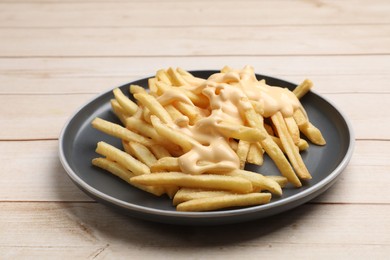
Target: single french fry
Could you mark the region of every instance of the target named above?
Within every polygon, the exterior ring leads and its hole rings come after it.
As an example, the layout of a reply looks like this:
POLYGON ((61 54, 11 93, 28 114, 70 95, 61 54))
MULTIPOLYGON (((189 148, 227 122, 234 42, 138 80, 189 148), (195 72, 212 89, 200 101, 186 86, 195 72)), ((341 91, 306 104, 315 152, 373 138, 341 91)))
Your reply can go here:
MULTIPOLYGON (((192 76, 194 75, 188 76, 190 75, 184 75, 181 73, 183 78, 192 86, 201 86, 203 83, 204 85, 205 79, 200 78, 196 77, 192 76)), ((196 93, 196 90, 193 92, 196 93)))
POLYGON ((133 95, 137 93, 147 93, 146 89, 138 85, 132 85, 134 84, 130 85, 129 89, 130 93, 134 94, 133 95))
POLYGON ((176 120, 181 120, 183 118, 183 114, 172 104, 169 104, 164 107, 166 111, 167 111, 174 122, 176 122, 176 120))
POLYGON ((113 161, 109 160, 105 158, 95 158, 92 160, 92 164, 109 172, 120 178, 125 181, 128 182, 130 181, 130 178, 135 176, 135 174, 123 167, 119 164, 113 161))
POLYGON ((294 143, 294 144, 298 145, 300 140, 300 131, 297 124, 296 123, 293 117, 292 116, 290 117, 285 117, 284 120, 291 137, 294 143))
POLYGON ((153 125, 157 132, 162 136, 166 138, 172 142, 178 145, 186 152, 190 150, 196 141, 190 137, 180 132, 174 130, 166 125, 162 124, 160 120, 160 119, 155 116, 152 116, 151 119, 153 125))
POLYGON ((173 199, 175 195, 179 189, 179 187, 177 186, 166 186, 165 188, 164 186, 165 192, 171 200, 172 199, 173 199))
POLYGON ((132 172, 128 171, 128 170, 117 163, 113 161, 111 161, 105 158, 96 158, 92 160, 92 164, 109 172, 125 181, 130 184, 140 189, 153 194, 157 196, 161 196, 165 192, 163 188, 162 187, 148 186, 132 183, 130 180, 131 177, 135 176, 132 172))
POLYGON ((172 85, 171 79, 169 75, 165 70, 162 69, 157 71, 156 76, 157 80, 166 83, 164 84, 172 85))
POLYGON ((244 170, 233 170, 233 171, 226 173, 226 175, 231 176, 241 177, 246 179, 252 182, 255 191, 258 187, 261 190, 266 190, 272 193, 273 194, 280 196, 282 195, 282 190, 279 184, 275 181, 262 175, 262 174, 244 170))
POLYGON ((179 67, 175 69, 177 70, 177 72, 183 76, 194 77, 192 74, 185 70, 179 67))
POLYGON ((114 93, 115 98, 118 102, 128 114, 132 115, 135 114, 138 109, 138 107, 136 103, 135 103, 126 96, 123 93, 119 88, 117 88, 113 90, 113 95, 114 93))
POLYGON ((126 121, 126 120, 130 115, 126 113, 126 112, 120 105, 117 101, 116 99, 112 99, 111 101, 110 99, 111 107, 114 113, 121 122, 124 126, 126 121))
POLYGON ((150 91, 149 92, 151 95, 156 97, 160 95, 161 95, 161 90, 160 92, 156 85, 157 79, 155 78, 149 78, 148 81, 148 86, 150 91))
POLYGON ((239 140, 237 149, 236 153, 240 161, 240 169, 244 169, 247 158, 248 152, 249 152, 250 144, 249 142, 243 140, 239 140))
POLYGON ((288 181, 286 177, 282 176, 274 175, 268 175, 270 176, 266 176, 264 177, 269 178, 275 181, 279 184, 281 188, 283 188, 287 185, 288 181))
POLYGON ((140 161, 147 165, 149 167, 151 167, 157 160, 153 153, 145 146, 139 143, 130 141, 130 142, 127 143, 129 151, 131 151, 131 153, 130 154, 134 156, 140 161))
POLYGON ((325 139, 323 137, 321 131, 309 122, 307 118, 304 114, 301 109, 297 109, 294 113, 293 116, 298 126, 300 131, 313 143, 319 145, 325 145, 326 143, 325 139))
POLYGON ((306 180, 311 179, 311 176, 299 153, 299 149, 294 143, 285 123, 284 119, 280 111, 271 116, 272 121, 277 130, 278 134, 283 146, 286 153, 297 175, 302 179, 306 180))
POLYGON ((181 74, 176 71, 176 70, 171 67, 169 69, 168 67, 167 73, 170 77, 172 85, 175 86, 185 86, 189 85, 183 78, 181 74))
POLYGON ((216 126, 219 132, 223 134, 225 137, 243 140, 249 142, 258 142, 263 136, 261 132, 258 129, 229 123, 223 122, 219 122, 216 126))
POLYGON ((304 151, 308 149, 309 145, 307 141, 303 139, 300 139, 297 145, 298 145, 299 151, 304 151))
POLYGON ((292 91, 297 97, 299 99, 301 98, 312 88, 313 84, 309 79, 306 79, 292 91))
POLYGON ((174 87, 163 82, 158 81, 157 83, 156 81, 156 85, 160 90, 161 92, 165 92, 169 91, 173 89, 178 92, 183 94, 189 98, 193 104, 197 106, 202 108, 206 108, 209 104, 209 101, 207 97, 203 95, 198 95, 194 93, 188 89, 179 87, 174 87))
POLYGON ((97 153, 107 157, 109 159, 116 162, 127 169, 134 173, 136 175, 140 175, 150 173, 150 171, 149 167, 134 158, 129 154, 117 148, 102 141, 98 142, 96 150, 97 153))
POLYGON ((175 102, 174 105, 181 113, 189 118, 189 124, 192 125, 196 123, 202 116, 202 113, 198 107, 182 102, 175 102))
POLYGON ((150 167, 151 172, 170 172, 172 171, 177 172, 181 171, 179 163, 179 158, 175 157, 163 157, 158 160, 153 164, 150 167))
POLYGON ((247 162, 252 164, 259 165, 259 166, 263 164, 264 160, 263 155, 263 150, 260 143, 258 142, 254 143, 251 143, 250 146, 247 157, 247 162))
POLYGON ((126 118, 126 122, 125 124, 127 129, 134 131, 150 138, 157 142, 161 142, 162 140, 161 136, 159 135, 152 125, 149 124, 141 119, 134 117, 128 117, 130 118, 126 118))
POLYGON ((151 124, 151 120, 150 118, 152 114, 150 110, 148 108, 144 107, 142 110, 142 114, 141 118, 146 122, 150 124, 151 124))
POLYGON ((195 199, 181 203, 177 205, 177 211, 209 211, 233 207, 240 207, 258 205, 264 204, 269 202, 271 198, 271 194, 267 193, 250 193, 248 194, 238 194, 218 196, 214 197, 206 198, 195 199))
POLYGON ((253 191, 252 183, 244 178, 220 175, 210 174, 196 175, 192 175, 180 172, 159 172, 161 173, 146 174, 138 176, 131 178, 132 182, 147 185, 161 185, 165 186, 170 185, 176 185, 181 187, 198 188, 204 189, 223 190, 228 190, 233 192, 242 193, 247 193, 253 191))
POLYGON ((226 195, 230 195, 233 193, 226 191, 215 191, 205 190, 186 188, 182 188, 177 191, 177 192, 173 198, 173 205, 175 206, 183 202, 195 199, 206 198, 214 197, 219 196, 226 195))
POLYGON ((150 149, 157 159, 160 159, 166 157, 171 157, 172 155, 170 153, 164 146, 160 145, 154 145, 150 147, 150 149))
POLYGON ((162 122, 167 123, 172 123, 172 119, 169 114, 164 108, 156 99, 156 98, 151 95, 143 93, 138 93, 133 96, 146 107, 148 108, 151 113, 152 114, 158 117, 162 122))
POLYGON ((135 133, 128 129, 119 125, 97 117, 92 122, 92 126, 97 129, 109 135, 128 141, 133 141, 138 142, 144 145, 149 146, 150 146, 156 143, 154 141, 136 133, 135 133))

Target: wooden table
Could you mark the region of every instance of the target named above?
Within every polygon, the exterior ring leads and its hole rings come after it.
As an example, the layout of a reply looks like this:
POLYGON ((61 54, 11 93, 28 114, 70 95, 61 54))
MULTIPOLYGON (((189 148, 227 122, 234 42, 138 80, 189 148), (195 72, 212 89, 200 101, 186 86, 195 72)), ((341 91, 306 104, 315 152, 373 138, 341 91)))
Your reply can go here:
POLYGON ((162 259, 182 258, 199 259, 209 258, 244 259, 300 257, 306 259, 335 257, 385 259, 390 252, 390 120, 388 109, 390 105, 390 4, 388 0, 370 1, 231 1, 179 0, 117 1, 1 0, 0 6, 0 259, 26 258, 49 259, 149 258, 162 259), (173 66, 188 69, 220 69, 225 65, 240 68, 247 64, 253 66, 258 73, 282 78, 294 82, 299 82, 308 76, 315 84, 315 90, 335 103, 349 118, 355 130, 356 146, 352 160, 337 183, 323 195, 308 203, 289 212, 265 219, 235 225, 208 227, 182 227, 147 222, 124 216, 90 199, 73 184, 67 176, 58 159, 58 136, 65 122, 76 109, 98 94, 132 80, 151 75, 158 69, 173 66))

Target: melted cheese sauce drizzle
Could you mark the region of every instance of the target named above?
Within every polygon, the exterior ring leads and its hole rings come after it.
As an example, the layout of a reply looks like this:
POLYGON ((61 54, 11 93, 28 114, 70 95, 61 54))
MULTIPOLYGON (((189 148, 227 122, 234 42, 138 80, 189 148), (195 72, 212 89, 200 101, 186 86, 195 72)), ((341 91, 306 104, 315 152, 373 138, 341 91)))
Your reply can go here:
MULTIPOLYGON (((202 83, 191 87, 193 90, 204 95, 208 98, 210 103, 209 107, 210 113, 208 116, 204 116, 193 125, 189 125, 189 120, 184 118, 177 122, 170 125, 173 128, 184 133, 197 141, 193 146, 191 150, 179 157, 179 163, 182 171, 191 174, 201 174, 206 172, 227 171, 239 168, 239 159, 235 152, 229 145, 229 140, 218 131, 218 123, 225 122, 235 125, 244 125, 243 111, 247 108, 248 103, 241 102, 242 99, 247 99, 258 102, 262 106, 263 117, 268 117, 279 111, 283 114, 284 117, 292 116, 295 110, 302 107, 299 101, 293 93, 287 89, 269 86, 264 83, 257 80, 252 67, 247 66, 240 70, 231 70, 226 73, 217 73, 212 75, 202 83)), ((179 101, 187 103, 193 103, 181 92, 163 94, 159 99, 160 103, 165 103, 175 101, 179 101)))

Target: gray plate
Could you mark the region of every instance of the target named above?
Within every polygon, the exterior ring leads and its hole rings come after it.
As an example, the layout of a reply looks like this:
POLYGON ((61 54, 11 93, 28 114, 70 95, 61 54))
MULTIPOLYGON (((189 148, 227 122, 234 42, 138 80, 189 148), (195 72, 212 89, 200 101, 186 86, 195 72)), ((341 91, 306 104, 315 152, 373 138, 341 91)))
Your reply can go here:
MULTIPOLYGON (((59 154, 62 164, 72 181, 82 190, 97 201, 118 209, 123 213, 135 217, 158 222, 187 225, 213 225, 240 222, 261 218, 284 212, 311 200, 329 188, 347 165, 352 155, 354 140, 350 124, 338 109, 327 100, 312 92, 304 96, 301 101, 307 112, 311 122, 321 130, 328 144, 322 147, 311 145, 308 151, 302 153, 302 157, 313 178, 304 184, 303 188, 286 188, 282 197, 273 199, 269 204, 258 206, 209 212, 177 212, 167 197, 156 197, 147 193, 134 188, 118 178, 91 165, 91 159, 99 156, 94 152, 97 142, 102 140, 121 148, 119 140, 111 137, 92 128, 90 123, 96 116, 115 122, 119 122, 111 111, 110 100, 113 96, 110 90, 89 102, 74 114, 64 127, 59 140, 59 154)), ((249 170, 260 172, 266 175, 274 175, 279 172, 271 160, 266 156, 262 167, 248 166, 249 170)), ((296 85, 282 80, 261 75, 257 75, 259 79, 265 79, 268 84, 293 89, 296 85)), ((123 92, 130 96, 128 89, 130 84, 136 84, 147 87, 147 79, 142 79, 120 87, 123 92)), ((192 71, 195 76, 205 78, 218 71, 192 71)))

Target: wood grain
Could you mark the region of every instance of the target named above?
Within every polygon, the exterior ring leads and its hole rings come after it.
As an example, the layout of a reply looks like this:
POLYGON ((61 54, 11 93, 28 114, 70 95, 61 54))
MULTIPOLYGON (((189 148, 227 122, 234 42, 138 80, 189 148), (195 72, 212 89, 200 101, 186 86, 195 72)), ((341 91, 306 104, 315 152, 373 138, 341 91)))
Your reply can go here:
POLYGON ((289 212, 289 218, 282 215, 238 225, 207 227, 184 227, 142 222, 116 213, 99 204, 79 203, 0 203, 0 229, 8 235, 1 239, 0 249, 3 256, 9 258, 44 255, 50 257, 62 255, 67 247, 66 257, 96 258, 119 258, 123 257, 130 258, 144 257, 149 258, 159 254, 164 259, 195 257, 195 251, 201 250, 201 255, 221 259, 233 259, 248 254, 248 258, 256 257, 252 253, 257 252, 264 256, 274 256, 277 250, 279 257, 286 257, 291 255, 304 257, 317 255, 321 258, 332 257, 375 257, 384 259, 389 249, 388 242, 390 238, 388 217, 390 205, 319 205, 307 204, 289 212), (9 219, 9 215, 16 216, 9 219))
POLYGON ((181 56, 210 55, 214 56, 235 55, 245 56, 250 55, 323 55, 390 54, 390 24, 370 25, 299 26, 289 25, 274 27, 260 27, 234 26, 228 27, 228 31, 232 31, 236 33, 229 33, 219 27, 166 27, 158 28, 158 34, 155 28, 147 27, 125 28, 88 28, 87 32, 82 28, 22 28, 18 29, 0 28, 0 35, 4 35, 0 44, 0 57, 13 57, 17 56, 32 57, 58 57, 81 56, 85 57, 136 56, 181 56))
POLYGON ((386 0, 376 1, 368 6, 357 0, 351 1, 257 1, 245 0, 238 3, 234 1, 204 1, 114 1, 43 1, 2 1, 1 6, 2 16, 0 16, 0 27, 126 27, 148 27, 213 26, 219 26, 223 27, 236 25, 245 26, 264 26, 297 25, 303 26, 307 25, 358 24, 373 24, 390 23, 388 14, 390 10, 386 0), (159 4, 158 8, 154 8, 157 2, 159 4))
POLYGON ((257 73, 281 78, 298 84, 305 78, 310 78, 315 84, 314 91, 321 93, 390 93, 386 83, 390 80, 390 61, 389 56, 367 55, 369 56, 305 56, 289 57, 283 56, 259 56, 237 57, 233 56, 215 57, 166 57, 162 58, 150 57, 87 58, 6 58, 0 59, 0 79, 3 84, 0 90, 0 94, 40 94, 99 93, 131 81, 153 75, 158 69, 171 67, 179 67, 189 70, 203 70, 212 69, 217 70, 226 65, 236 68, 241 68, 246 65, 252 65, 257 73))

